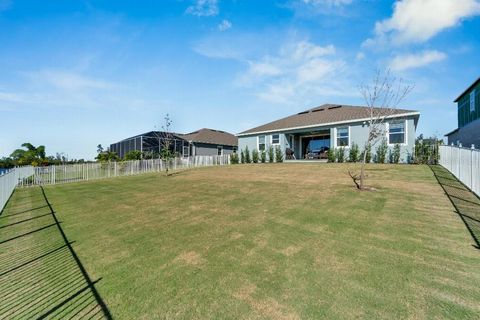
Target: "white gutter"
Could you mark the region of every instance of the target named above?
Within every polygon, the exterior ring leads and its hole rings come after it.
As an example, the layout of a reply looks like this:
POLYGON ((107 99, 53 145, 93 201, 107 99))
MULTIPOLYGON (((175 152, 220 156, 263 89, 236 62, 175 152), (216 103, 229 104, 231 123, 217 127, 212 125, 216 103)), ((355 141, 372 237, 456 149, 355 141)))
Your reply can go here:
MULTIPOLYGON (((270 133, 282 131, 287 131, 312 128, 320 127, 329 126, 348 123, 368 121, 372 118, 362 118, 360 119, 354 119, 334 122, 317 124, 303 126, 283 128, 276 129, 270 130, 259 131, 246 133, 240 133, 236 135, 237 137, 253 135, 266 133, 270 133)), ((416 115, 420 115, 420 112, 416 111, 417 112, 411 112, 407 113, 397 114, 385 117, 386 118, 394 118, 412 116, 416 115)))

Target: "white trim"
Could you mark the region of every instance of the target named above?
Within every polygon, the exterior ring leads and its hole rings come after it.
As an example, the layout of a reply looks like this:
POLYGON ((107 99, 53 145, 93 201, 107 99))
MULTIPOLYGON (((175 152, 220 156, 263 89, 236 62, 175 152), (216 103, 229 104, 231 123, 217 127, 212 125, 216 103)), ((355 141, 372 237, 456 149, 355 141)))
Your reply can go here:
POLYGON ((470 113, 475 112, 476 106, 475 107, 476 93, 476 88, 472 88, 474 89, 470 92, 469 101, 469 107, 470 113))
MULTIPOLYGON (((337 142, 338 137, 337 134, 337 128, 342 128, 346 127, 344 126, 333 127, 334 131, 334 147, 335 149, 338 147, 337 142)), ((347 149, 351 147, 351 126, 346 126, 348 129, 348 142, 347 146, 340 146, 343 147, 345 149, 347 149)))
POLYGON ((281 141, 280 134, 281 133, 274 133, 270 135, 270 145, 280 145, 280 139, 281 141), (278 135, 278 143, 273 143, 273 135, 278 135))
MULTIPOLYGON (((331 126, 339 124, 343 124, 361 122, 370 120, 370 118, 363 118, 359 119, 354 119, 334 122, 302 126, 286 128, 282 128, 278 129, 261 131, 246 133, 242 133, 236 134, 237 137, 244 136, 263 134, 282 131, 283 132, 294 130, 303 129, 313 128, 318 127, 331 126)), ((409 113, 405 113, 393 115, 385 117, 385 119, 398 118, 409 116, 420 115, 420 112, 411 112, 409 113)))
MULTIPOLYGON (((404 146, 408 145, 408 129, 407 131, 408 126, 408 122, 405 118, 404 123, 404 141, 403 143, 399 143, 398 144, 402 146, 404 146)), ((391 143, 390 142, 390 135, 389 128, 390 122, 386 122, 385 125, 385 129, 387 141, 388 146, 393 146, 397 144, 397 143, 391 143)))
POLYGON ((189 155, 190 151, 190 147, 189 145, 185 146, 186 145, 182 146, 182 154, 183 158, 187 158, 191 155, 189 155), (185 148, 187 148, 187 152, 185 156, 185 148))

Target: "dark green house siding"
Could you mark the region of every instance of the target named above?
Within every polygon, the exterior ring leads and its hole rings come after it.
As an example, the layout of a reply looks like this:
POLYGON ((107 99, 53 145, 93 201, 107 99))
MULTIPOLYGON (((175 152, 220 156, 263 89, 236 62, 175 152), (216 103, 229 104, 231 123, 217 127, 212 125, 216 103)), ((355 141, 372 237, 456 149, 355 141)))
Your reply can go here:
POLYGON ((480 118, 480 83, 478 83, 473 87, 471 88, 461 96, 458 100, 458 127, 460 128, 475 120, 480 118), (470 111, 470 93, 475 89, 475 107, 474 111, 470 111))

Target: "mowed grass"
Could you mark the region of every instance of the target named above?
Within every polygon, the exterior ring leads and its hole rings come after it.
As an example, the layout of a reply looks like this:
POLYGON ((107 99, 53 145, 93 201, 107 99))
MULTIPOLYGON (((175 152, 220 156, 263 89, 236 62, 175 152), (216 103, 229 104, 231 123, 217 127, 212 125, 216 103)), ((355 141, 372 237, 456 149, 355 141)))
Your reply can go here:
POLYGON ((46 194, 75 250, 92 278, 103 278, 96 286, 116 319, 319 319, 382 318, 386 319, 475 318, 480 314, 480 251, 474 247, 471 237, 428 166, 369 165, 367 182, 378 190, 374 192, 357 192, 347 174, 348 164, 261 164, 204 168, 179 173, 168 177, 158 174, 119 178, 100 181, 46 187, 46 194))

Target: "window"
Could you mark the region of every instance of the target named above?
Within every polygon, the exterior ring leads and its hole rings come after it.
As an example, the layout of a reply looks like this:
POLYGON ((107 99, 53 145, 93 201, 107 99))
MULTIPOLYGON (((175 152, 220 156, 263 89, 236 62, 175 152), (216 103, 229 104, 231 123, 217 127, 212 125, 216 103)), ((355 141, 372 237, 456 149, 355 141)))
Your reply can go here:
POLYGON ((400 121, 396 122, 390 122, 389 125, 388 143, 391 144, 397 144, 397 143, 401 144, 405 143, 405 121, 400 121))
POLYGON ((189 146, 183 146, 183 157, 189 157, 189 146))
POLYGON ((258 150, 261 151, 265 151, 266 147, 266 136, 264 135, 260 135, 262 136, 258 136, 258 150))
POLYGON ((237 153, 237 147, 233 147, 233 153, 237 153))
POLYGON ((475 110, 475 95, 476 91, 474 88, 470 94, 470 112, 474 112, 475 110))
POLYGON ((219 156, 223 155, 223 147, 221 146, 217 146, 217 155, 219 156))
POLYGON ((340 127, 342 128, 337 128, 337 147, 344 147, 349 146, 349 128, 347 127, 340 127))
POLYGON ((271 139, 272 139, 271 142, 273 144, 279 144, 280 142, 280 135, 278 134, 272 134, 271 139))

